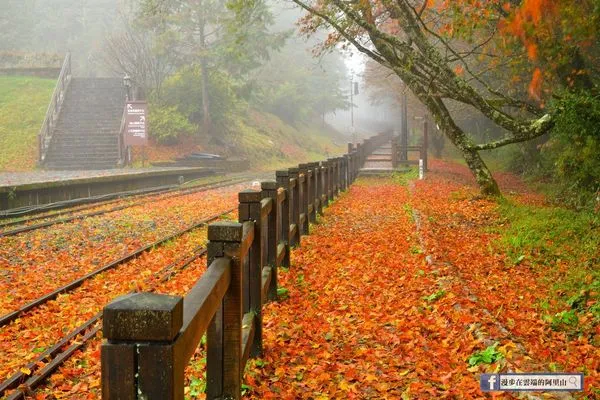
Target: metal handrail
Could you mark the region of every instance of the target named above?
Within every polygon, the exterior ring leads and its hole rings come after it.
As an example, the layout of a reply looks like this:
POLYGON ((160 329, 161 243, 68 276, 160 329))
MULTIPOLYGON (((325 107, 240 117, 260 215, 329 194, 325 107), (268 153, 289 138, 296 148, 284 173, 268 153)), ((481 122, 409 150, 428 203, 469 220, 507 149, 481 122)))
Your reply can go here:
POLYGON ((125 105, 123 111, 120 129, 119 128, 118 143, 118 150, 119 164, 121 167, 125 165, 127 160, 125 160, 124 149, 124 135, 126 124, 127 105, 125 105))
POLYGON ((45 162, 47 152, 50 145, 58 117, 64 101, 65 95, 72 78, 71 63, 71 55, 69 51, 65 57, 58 80, 48 107, 44 121, 38 135, 39 157, 39 163, 42 164, 45 162))

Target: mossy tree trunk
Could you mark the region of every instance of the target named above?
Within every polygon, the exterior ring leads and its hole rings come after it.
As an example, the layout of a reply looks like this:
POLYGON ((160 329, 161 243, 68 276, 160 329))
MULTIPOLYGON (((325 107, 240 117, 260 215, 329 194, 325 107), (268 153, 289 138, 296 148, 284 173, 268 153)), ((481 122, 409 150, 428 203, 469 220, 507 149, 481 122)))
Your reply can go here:
POLYGON ((494 75, 488 76, 479 72, 476 56, 480 50, 477 44, 471 49, 465 49, 465 42, 454 43, 436 33, 435 24, 428 13, 427 2, 393 1, 292 0, 313 15, 302 20, 304 31, 309 34, 325 24, 339 32, 339 40, 327 40, 323 47, 332 48, 341 40, 345 40, 358 50, 397 75, 427 108, 449 140, 460 150, 482 191, 485 195, 500 195, 500 191, 491 173, 481 158, 479 152, 498 148, 508 144, 528 141, 546 133, 555 125, 555 116, 538 105, 500 89, 494 75), (476 144, 454 121, 445 103, 449 100, 455 101, 479 113, 507 132, 507 136, 499 140, 476 144), (394 26, 397 31, 390 32, 389 26, 394 26), (382 20, 381 15, 388 16, 382 20))

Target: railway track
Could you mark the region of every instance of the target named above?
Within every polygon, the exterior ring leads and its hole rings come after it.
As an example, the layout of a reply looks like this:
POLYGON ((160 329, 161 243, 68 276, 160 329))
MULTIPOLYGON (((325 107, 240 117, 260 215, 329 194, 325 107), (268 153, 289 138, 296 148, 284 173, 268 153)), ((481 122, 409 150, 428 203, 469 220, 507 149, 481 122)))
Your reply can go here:
MULTIPOLYGON (((59 366, 86 347, 88 343, 96 338, 101 330, 101 311, 65 335, 52 345, 42 345, 47 349, 17 370, 11 367, 11 371, 15 371, 9 378, 0 383, 0 398, 14 400, 23 398, 33 393, 34 389, 44 382, 59 366), (13 391, 7 396, 7 391, 13 391)), ((40 306, 56 298, 61 294, 73 291, 96 276, 126 263, 187 233, 194 235, 193 231, 234 211, 236 207, 196 222, 178 231, 139 248, 122 257, 99 268, 26 304, 18 309, 0 317, 0 329, 18 318, 29 318, 27 312, 36 310, 40 306)), ((205 247, 200 246, 191 251, 186 249, 186 254, 147 278, 143 282, 152 282, 150 286, 144 284, 144 291, 153 291, 163 283, 167 281, 192 264, 197 268, 198 264, 194 263, 206 253, 205 247)), ((33 226, 21 227, 16 234, 52 225, 103 214, 120 209, 131 207, 151 201, 159 195, 146 195, 139 201, 122 205, 105 210, 99 210, 81 215, 73 215, 33 226)), ((159 199, 186 195, 198 192, 250 181, 249 176, 215 183, 201 187, 179 190, 170 196, 159 197, 159 199)), ((82 212, 81 207, 68 212, 82 212)), ((13 358, 14 363, 18 363, 19 358, 13 358)), ((91 208, 105 205, 94 204, 91 208)), ((63 321, 56 326, 65 326, 63 321)), ((41 215, 39 219, 50 218, 41 215)), ((20 324, 16 329, 18 331, 22 329, 20 324)), ((0 237, 7 235, 0 233, 0 237)), ((19 337, 17 332, 16 341, 19 337)), ((85 318, 89 317, 89 312, 85 318)))
POLYGON ((117 267, 131 260, 152 249, 165 244, 185 234, 201 227, 234 211, 237 208, 233 208, 226 211, 199 221, 187 227, 147 245, 141 247, 120 258, 105 265, 67 284, 24 305, 16 310, 6 314, 0 317, 0 327, 4 326, 18 318, 24 313, 49 301, 54 299, 60 294, 68 292, 80 286, 87 280, 92 278, 97 275, 106 271, 117 267))
MULTIPOLYGON (((4 219, 19 218, 23 216, 43 213, 47 211, 64 209, 66 208, 83 210, 96 207, 102 205, 118 202, 128 198, 133 198, 141 196, 155 195, 189 189, 189 187, 182 187, 192 183, 209 177, 194 179, 181 184, 160 186, 123 192, 112 193, 91 197, 60 201, 53 203, 34 206, 27 206, 6 210, 0 211, 0 219, 4 219)), ((40 216, 14 221, 10 221, 0 224, 0 228, 7 226, 16 225, 20 223, 49 217, 62 214, 60 211, 51 215, 40 216)), ((251 177, 250 173, 228 178, 212 183, 201 184, 193 187, 201 187, 246 177, 251 177)))
POLYGON ((0 226, 9 226, 18 224, 24 221, 34 220, 62 214, 61 211, 36 217, 26 218, 21 218, 28 215, 41 214, 55 210, 59 210, 67 208, 70 210, 77 209, 88 209, 99 205, 112 203, 120 201, 126 198, 148 195, 158 192, 176 189, 179 185, 164 186, 137 190, 128 192, 121 192, 103 195, 102 196, 82 198, 70 200, 60 201, 53 203, 36 206, 28 206, 12 209, 0 211, 0 219, 19 219, 15 221, 10 221, 0 224, 0 226))
MULTIPOLYGON (((0 238, 19 234, 53 226, 62 223, 66 223, 85 219, 145 204, 154 200, 155 197, 167 194, 159 199, 165 199, 184 196, 196 193, 247 182, 251 180, 247 175, 246 177, 235 178, 210 184, 184 189, 179 188, 156 193, 141 195, 142 200, 136 201, 106 209, 94 211, 82 214, 72 215, 59 218, 30 225, 26 225, 4 231, 0 231, 0 238), (178 192, 170 195, 167 193, 178 192)), ((85 208, 79 208, 61 213, 58 215, 73 214, 83 211, 116 203, 123 200, 123 198, 102 204, 95 204, 89 205, 85 208)), ((53 216, 40 216, 31 218, 24 221, 13 221, 6 223, 0 225, 0 229, 21 224, 55 217, 53 216)))
MULTIPOLYGON (((70 332, 35 359, 22 367, 15 373, 0 384, 0 397, 4 396, 7 391, 16 389, 5 398, 8 400, 18 400, 22 399, 42 383, 63 363, 79 350, 83 349, 98 333, 101 329, 102 312, 99 312, 70 332)), ((192 252, 192 256, 182 256, 144 281, 151 282, 153 277, 160 277, 153 285, 146 287, 145 291, 154 292, 161 284, 166 282, 206 254, 206 247, 198 246, 192 252)), ((131 291, 127 294, 135 293, 131 291)))

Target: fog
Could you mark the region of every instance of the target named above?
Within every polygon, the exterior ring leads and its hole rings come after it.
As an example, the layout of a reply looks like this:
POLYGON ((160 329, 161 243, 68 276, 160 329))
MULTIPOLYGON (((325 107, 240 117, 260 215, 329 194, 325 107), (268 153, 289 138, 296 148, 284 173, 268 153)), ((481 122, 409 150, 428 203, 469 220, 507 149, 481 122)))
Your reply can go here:
MULTIPOLYGON (((298 31, 297 21, 304 13, 288 1, 267 1, 272 20, 263 25, 249 29, 249 40, 266 41, 267 45, 262 48, 256 43, 245 43, 242 50, 226 48, 221 42, 229 40, 231 26, 219 26, 221 20, 235 17, 223 10, 211 10, 217 17, 199 15, 217 33, 203 44, 186 35, 187 24, 194 23, 172 13, 169 27, 159 16, 143 15, 142 10, 151 2, 139 0, 71 0, 38 1, 32 0, 5 0, 0 18, 0 50, 6 59, 8 54, 34 53, 27 57, 27 66, 56 66, 56 62, 69 50, 72 54, 74 76, 108 76, 121 77, 130 74, 147 95, 161 94, 165 84, 187 65, 203 65, 212 71, 225 71, 235 90, 243 88, 238 94, 255 107, 271 112, 292 123, 311 118, 321 117, 341 132, 349 135, 352 130, 350 119, 350 81, 352 73, 359 84, 360 93, 354 97, 354 124, 356 131, 367 135, 392 121, 396 104, 371 104, 362 76, 364 60, 360 55, 335 50, 315 56, 314 49, 327 33, 322 31, 308 39, 298 31), (143 71, 137 65, 143 58, 151 59, 154 65, 162 65, 159 71, 143 71), (212 53, 207 57, 199 56, 202 45, 212 53)), ((219 104, 220 109, 211 101, 212 120, 219 119, 231 98, 227 94, 228 88, 218 87, 213 83, 210 91, 219 104)), ((201 113, 189 113, 191 122, 201 122, 201 113)), ((171 103, 181 101, 182 95, 169 93, 171 103)))

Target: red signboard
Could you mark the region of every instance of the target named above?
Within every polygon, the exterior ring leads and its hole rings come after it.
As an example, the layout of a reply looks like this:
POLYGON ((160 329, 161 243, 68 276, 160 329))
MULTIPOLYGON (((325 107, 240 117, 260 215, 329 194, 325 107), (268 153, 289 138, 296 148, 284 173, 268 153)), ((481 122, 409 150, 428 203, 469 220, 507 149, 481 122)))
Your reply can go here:
POLYGON ((124 142, 125 146, 146 146, 148 141, 147 130, 147 103, 143 101, 130 101, 126 103, 125 116, 125 127, 124 142))

